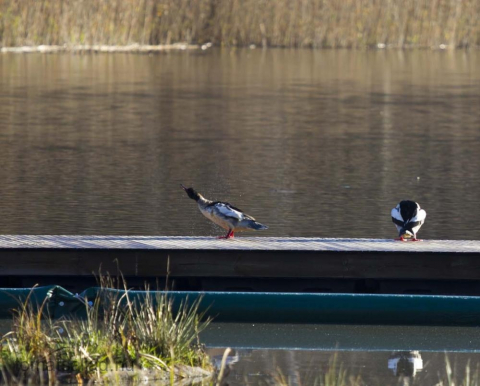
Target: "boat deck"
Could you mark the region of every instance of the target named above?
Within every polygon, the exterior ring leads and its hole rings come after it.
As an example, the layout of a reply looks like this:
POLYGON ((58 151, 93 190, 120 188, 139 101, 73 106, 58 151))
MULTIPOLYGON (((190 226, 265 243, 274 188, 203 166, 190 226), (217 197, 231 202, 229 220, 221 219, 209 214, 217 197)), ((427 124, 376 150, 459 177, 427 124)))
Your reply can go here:
POLYGON ((270 291, 395 293, 480 294, 480 241, 427 240, 420 242, 402 242, 380 239, 339 239, 283 237, 240 237, 228 240, 221 240, 211 237, 121 236, 2 235, 0 239, 0 286, 27 286, 37 283, 67 285, 76 281, 89 280, 100 270, 115 275, 121 272, 131 283, 164 280, 168 276, 178 290, 270 291))

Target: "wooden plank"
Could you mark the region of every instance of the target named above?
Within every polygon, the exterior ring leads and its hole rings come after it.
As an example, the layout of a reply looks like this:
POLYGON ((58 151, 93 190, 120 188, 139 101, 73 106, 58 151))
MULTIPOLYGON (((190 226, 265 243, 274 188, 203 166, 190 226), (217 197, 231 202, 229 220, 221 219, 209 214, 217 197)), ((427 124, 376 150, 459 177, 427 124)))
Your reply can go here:
POLYGON ((164 277, 167 273, 167 264, 170 259, 170 277, 277 278, 387 279, 440 280, 480 280, 480 241, 451 241, 437 240, 421 242, 396 242, 389 240, 357 239, 281 238, 240 238, 232 240, 221 240, 205 237, 87 236, 0 236, 0 276, 89 276, 101 269, 115 275, 119 269, 125 276, 150 277, 164 277))
POLYGON ((148 249, 159 250, 216 250, 220 251, 229 250, 250 251, 254 250, 263 251, 329 251, 386 252, 441 252, 464 253, 480 253, 480 241, 474 240, 426 240, 422 242, 400 242, 382 239, 354 239, 282 237, 240 237, 228 240, 221 240, 211 237, 168 236, 115 236, 37 235, 0 235, 0 250, 5 249, 115 249, 142 250, 148 249))
POLYGON ((167 275, 167 262, 170 258, 170 277, 225 277, 318 278, 383 278, 406 279, 449 279, 476 280, 480 279, 480 256, 475 254, 427 253, 422 254, 363 252, 332 252, 252 251, 248 253, 235 251, 153 250, 132 251, 128 250, 31 250, 0 250, 0 275, 90 275, 101 267, 104 272, 116 273, 120 269, 125 275, 146 277, 163 276, 167 275))

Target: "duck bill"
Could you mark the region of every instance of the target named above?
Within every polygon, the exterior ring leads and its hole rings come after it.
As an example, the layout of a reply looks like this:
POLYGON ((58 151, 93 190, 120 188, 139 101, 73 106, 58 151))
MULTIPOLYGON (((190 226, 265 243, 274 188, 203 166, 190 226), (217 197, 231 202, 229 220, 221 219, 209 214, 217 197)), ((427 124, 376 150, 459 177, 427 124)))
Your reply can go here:
POLYGON ((402 232, 401 237, 408 239, 413 237, 413 233, 409 232, 411 231, 406 230, 402 232))
POLYGON ((180 184, 180 185, 184 191, 187 191, 187 188, 182 184, 180 184))

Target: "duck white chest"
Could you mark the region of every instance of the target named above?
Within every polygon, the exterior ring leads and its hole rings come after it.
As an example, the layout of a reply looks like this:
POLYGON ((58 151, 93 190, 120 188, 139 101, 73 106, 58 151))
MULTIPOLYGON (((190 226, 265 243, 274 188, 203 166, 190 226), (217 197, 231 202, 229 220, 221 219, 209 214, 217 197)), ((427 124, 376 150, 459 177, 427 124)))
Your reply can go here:
POLYGON ((201 207, 199 204, 199 209, 202 214, 207 218, 216 224, 223 228, 227 230, 232 228, 230 227, 232 227, 230 223, 220 217, 216 215, 214 209, 211 207, 201 207))

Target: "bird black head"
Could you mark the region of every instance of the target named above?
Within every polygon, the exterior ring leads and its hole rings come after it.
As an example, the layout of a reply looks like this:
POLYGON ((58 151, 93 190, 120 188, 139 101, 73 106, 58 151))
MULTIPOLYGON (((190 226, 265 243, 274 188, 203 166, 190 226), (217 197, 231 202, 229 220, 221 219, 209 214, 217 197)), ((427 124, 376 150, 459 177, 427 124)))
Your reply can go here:
POLYGON ((187 188, 183 185, 180 186, 185 190, 185 191, 189 197, 190 198, 196 201, 198 201, 200 197, 198 193, 192 188, 187 188))

